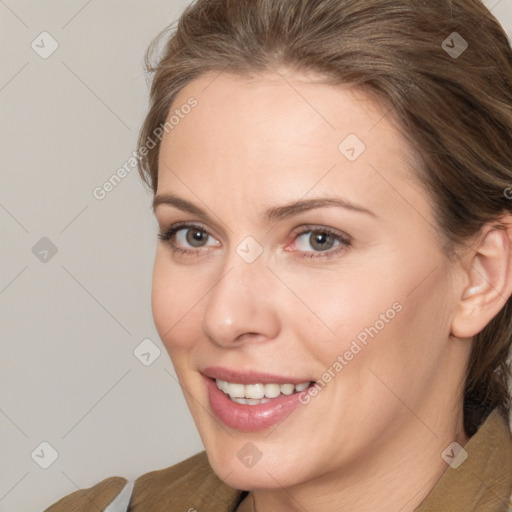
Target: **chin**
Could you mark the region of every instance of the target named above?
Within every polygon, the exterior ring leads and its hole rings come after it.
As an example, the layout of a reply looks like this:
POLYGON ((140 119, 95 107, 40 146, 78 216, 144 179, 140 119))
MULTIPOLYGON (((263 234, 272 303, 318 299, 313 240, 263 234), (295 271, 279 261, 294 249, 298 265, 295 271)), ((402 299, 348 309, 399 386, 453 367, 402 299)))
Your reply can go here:
POLYGON ((260 459, 251 461, 245 454, 251 452, 251 443, 243 441, 240 449, 227 449, 207 448, 207 453, 210 464, 218 477, 230 487, 241 490, 267 490, 293 486, 299 482, 300 476, 294 473, 293 468, 304 470, 304 460, 299 463, 284 460, 280 448, 276 446, 276 454, 277 460, 269 457, 266 461, 263 453, 260 459))

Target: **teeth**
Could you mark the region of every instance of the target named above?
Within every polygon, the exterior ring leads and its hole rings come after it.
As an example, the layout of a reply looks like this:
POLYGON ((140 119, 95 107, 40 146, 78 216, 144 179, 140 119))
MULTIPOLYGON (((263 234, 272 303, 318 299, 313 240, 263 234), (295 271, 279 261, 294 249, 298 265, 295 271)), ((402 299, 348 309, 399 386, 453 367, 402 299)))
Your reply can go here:
POLYGON ((217 378, 216 383, 220 390, 221 390, 227 393, 227 382, 219 379, 218 380, 217 378))
POLYGON ((233 401, 240 404, 247 405, 255 405, 267 403, 270 400, 267 398, 260 399, 240 398, 232 398, 232 402, 233 401))
POLYGON ((294 392, 295 388, 296 387, 292 384, 282 384, 280 388, 281 393, 285 394, 286 395, 290 395, 294 392))
POLYGON ((261 399, 265 396, 269 396, 267 395, 266 394, 266 386, 262 384, 251 384, 249 385, 245 385, 245 397, 252 399, 261 399))
POLYGON ((269 398, 274 398, 280 395, 280 385, 278 384, 265 384, 265 396, 269 398))
POLYGON ((227 392, 230 396, 232 398, 244 398, 245 396, 245 386, 242 384, 228 384, 227 387, 227 392))
POLYGON ((288 395, 305 390, 309 387, 310 382, 306 382, 295 385, 290 383, 283 384, 271 383, 265 384, 259 383, 246 385, 224 381, 220 379, 216 379, 216 383, 219 389, 230 396, 231 399, 237 403, 245 405, 256 405, 268 402, 272 398, 276 398, 281 394, 288 395))

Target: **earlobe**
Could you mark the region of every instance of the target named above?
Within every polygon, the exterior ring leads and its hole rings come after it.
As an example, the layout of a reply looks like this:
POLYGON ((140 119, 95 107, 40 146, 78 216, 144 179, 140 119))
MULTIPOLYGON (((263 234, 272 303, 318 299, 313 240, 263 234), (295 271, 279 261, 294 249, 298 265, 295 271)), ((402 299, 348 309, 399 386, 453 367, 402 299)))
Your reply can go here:
POLYGON ((506 216, 500 224, 486 225, 482 230, 476 243, 460 263, 464 265, 465 279, 465 284, 460 294, 460 298, 452 322, 451 335, 460 338, 470 338, 480 332, 499 312, 512 294, 512 216, 506 216))

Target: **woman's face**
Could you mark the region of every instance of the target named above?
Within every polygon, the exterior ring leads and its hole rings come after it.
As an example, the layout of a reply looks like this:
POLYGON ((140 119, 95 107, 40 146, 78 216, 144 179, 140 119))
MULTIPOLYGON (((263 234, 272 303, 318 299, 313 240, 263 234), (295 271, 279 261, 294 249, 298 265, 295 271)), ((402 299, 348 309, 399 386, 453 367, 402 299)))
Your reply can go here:
POLYGON ((161 233, 177 228, 169 240, 159 240, 154 268, 152 306, 156 326, 174 366, 214 470, 230 485, 243 489, 289 487, 319 476, 349 471, 355 477, 367 464, 408 442, 414 457, 435 438, 434 420, 458 404, 457 388, 464 373, 465 346, 450 339, 450 326, 456 301, 453 276, 440 249, 429 197, 412 178, 414 171, 408 148, 387 114, 364 95, 347 87, 329 86, 283 70, 281 75, 268 73, 251 80, 227 73, 204 75, 181 90, 169 114, 179 110, 172 129, 164 137, 160 153, 156 213, 161 233), (318 381, 316 386, 300 392, 305 385, 318 381))

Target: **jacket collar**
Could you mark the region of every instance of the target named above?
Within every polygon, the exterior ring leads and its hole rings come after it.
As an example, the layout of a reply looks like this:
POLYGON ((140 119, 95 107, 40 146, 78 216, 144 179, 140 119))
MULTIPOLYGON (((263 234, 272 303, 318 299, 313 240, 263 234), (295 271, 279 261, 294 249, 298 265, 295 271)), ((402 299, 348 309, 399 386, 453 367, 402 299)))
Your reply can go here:
POLYGON ((509 510, 512 487, 512 438, 508 424, 496 408, 490 414, 478 430, 469 440, 463 448, 467 453, 467 459, 458 467, 448 465, 446 469, 431 491, 416 510, 416 512, 453 511, 458 510, 468 512, 504 512, 509 510))

